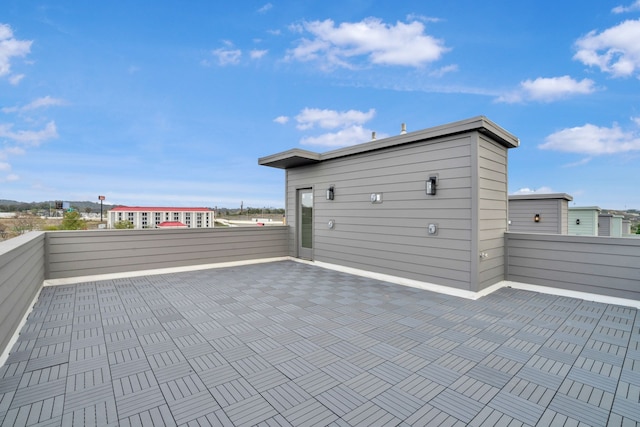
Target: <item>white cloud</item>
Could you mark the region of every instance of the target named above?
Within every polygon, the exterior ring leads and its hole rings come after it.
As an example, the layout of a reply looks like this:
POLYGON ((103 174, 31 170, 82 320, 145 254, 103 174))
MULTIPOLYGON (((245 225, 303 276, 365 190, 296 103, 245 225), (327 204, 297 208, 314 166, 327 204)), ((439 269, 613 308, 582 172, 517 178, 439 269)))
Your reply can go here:
POLYGON ((1 159, 3 155, 9 154, 14 155, 21 155, 25 154, 25 150, 23 148, 13 146, 15 147, 8 147, 6 148, 2 151, 0 151, 0 157, 1 159))
POLYGON ((345 22, 336 26, 332 20, 304 22, 300 25, 289 26, 292 31, 309 33, 313 38, 303 38, 295 48, 288 51, 287 58, 302 61, 320 61, 325 68, 343 67, 353 69, 358 58, 365 57, 368 63, 378 65, 392 65, 418 67, 438 60, 449 49, 445 47, 442 41, 426 34, 424 24, 416 20, 406 23, 398 22, 394 25, 386 24, 377 18, 368 18, 354 23, 345 22))
POLYGON ((270 3, 266 3, 266 4, 257 10, 257 12, 261 14, 265 14, 268 11, 273 8, 273 5, 270 3))
MULTIPOLYGON (((350 110, 341 112, 334 110, 310 108, 304 108, 295 118, 297 123, 296 127, 300 130, 309 130, 317 127, 323 129, 338 129, 337 131, 325 133, 320 135, 303 137, 299 142, 303 145, 312 145, 328 147, 340 147, 352 145, 364 142, 371 140, 372 131, 363 127, 362 125, 373 118, 376 113, 375 109, 371 109, 367 111, 350 110)), ((290 119, 282 116, 274 120, 284 124, 290 119)), ((388 135, 380 134, 378 138, 384 138, 388 135)))
POLYGON ((640 67, 640 24, 640 20, 627 20, 598 34, 595 30, 576 41, 577 52, 573 58, 589 66, 597 66, 602 71, 610 74, 615 77, 627 77, 633 75, 640 67))
POLYGON ((631 5, 627 6, 618 6, 612 9, 613 13, 617 14, 634 11, 636 10, 640 10, 640 0, 635 0, 631 5))
POLYGON ((259 59, 261 58, 268 53, 268 50, 259 50, 255 49, 250 51, 250 58, 253 59, 259 59))
POLYGON ((430 76, 437 77, 441 77, 449 73, 458 71, 458 65, 454 64, 444 66, 440 68, 429 73, 430 76))
POLYGON ((353 125, 335 132, 326 133, 315 137, 305 137, 300 140, 301 145, 311 145, 329 147, 343 147, 365 142, 371 139, 371 130, 365 129, 361 126, 357 125, 353 125))
MULTIPOLYGON (((12 58, 26 56, 29 52, 33 41, 21 40, 14 39, 12 28, 6 24, 0 24, 0 77, 9 75, 11 71, 11 62, 12 58)), ((22 77, 15 76, 10 76, 9 79, 12 84, 18 84, 22 77)))
POLYGON ((530 99, 537 100, 548 101, 553 100, 567 96, 577 94, 588 94, 594 92, 594 82, 589 79, 584 79, 577 81, 566 75, 561 77, 547 78, 538 78, 534 80, 527 80, 521 83, 523 89, 530 99))
POLYGON ((57 138, 58 135, 55 122, 51 121, 46 125, 44 129, 37 131, 26 130, 12 131, 12 124, 0 124, 0 138, 6 138, 22 144, 37 146, 47 140, 57 138))
POLYGON ((570 168, 584 165, 589 163, 592 159, 592 157, 586 157, 584 158, 579 160, 575 162, 568 163, 564 165, 563 166, 563 167, 568 168, 570 168))
POLYGON ((280 124, 284 124, 288 123, 289 119, 289 117, 287 116, 280 116, 276 118, 273 121, 280 124))
POLYGON ((19 84, 23 79, 26 76, 23 74, 17 74, 9 77, 9 80, 10 84, 14 85, 14 86, 19 84))
POLYGON ((15 174, 10 174, 3 178, 0 177, 0 182, 12 182, 17 181, 19 180, 19 176, 15 174))
POLYGON ((630 119, 637 125, 640 126, 640 117, 634 117, 630 119))
POLYGON ((360 125, 372 119, 375 115, 375 109, 371 109, 367 112, 352 110, 341 112, 326 109, 304 108, 295 118, 298 123, 297 128, 303 130, 314 128, 316 125, 325 129, 332 129, 354 125, 360 125))
POLYGON ((242 54, 241 50, 237 49, 230 49, 220 48, 212 51, 213 56, 214 56, 218 59, 218 63, 223 66, 228 65, 235 65, 239 63, 242 54))
POLYGON ((0 171, 6 172, 7 171, 11 170, 11 166, 9 163, 5 162, 0 162, 0 171))
POLYGON ((435 23, 440 22, 443 20, 441 18, 433 17, 411 13, 412 14, 408 14, 406 18, 408 21, 412 21, 416 20, 424 22, 435 23))
POLYGON ((543 186, 536 189, 532 189, 527 187, 522 188, 517 191, 513 193, 510 194, 514 195, 518 195, 537 194, 551 194, 555 193, 552 188, 543 186))
POLYGON ((44 96, 46 97, 39 98, 21 107, 4 107, 0 110, 5 113, 18 112, 23 112, 51 106, 62 105, 66 104, 63 99, 53 98, 49 96, 44 96))
POLYGON ((591 124, 587 124, 583 126, 564 129, 547 136, 544 143, 538 146, 542 149, 591 155, 613 154, 634 151, 640 151, 640 135, 633 132, 625 132, 615 123, 611 128, 603 127, 599 127, 591 124))
POLYGON ((594 81, 586 78, 579 81, 575 80, 569 76, 565 75, 560 77, 544 78, 540 77, 533 80, 527 80, 520 83, 520 87, 514 91, 503 95, 496 99, 497 102, 513 103, 530 100, 544 102, 549 102, 575 95, 589 94, 595 91, 594 81))

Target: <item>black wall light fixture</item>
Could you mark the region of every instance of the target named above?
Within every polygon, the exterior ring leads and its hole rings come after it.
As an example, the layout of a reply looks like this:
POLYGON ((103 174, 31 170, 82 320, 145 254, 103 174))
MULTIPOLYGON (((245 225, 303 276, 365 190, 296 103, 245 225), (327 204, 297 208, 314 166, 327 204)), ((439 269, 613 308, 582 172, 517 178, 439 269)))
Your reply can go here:
POLYGON ((580 225, 580 219, 578 219, 580 218, 576 219, 576 225, 580 225))
POLYGON ((538 221, 539 223, 541 219, 540 214, 536 213, 534 217, 534 222, 538 223, 538 221))
POLYGON ((430 176, 426 181, 426 186, 425 190, 427 195, 436 195, 437 180, 437 176, 430 176))
POLYGON ((334 192, 334 186, 330 186, 326 191, 326 199, 329 200, 334 200, 335 195, 334 192))

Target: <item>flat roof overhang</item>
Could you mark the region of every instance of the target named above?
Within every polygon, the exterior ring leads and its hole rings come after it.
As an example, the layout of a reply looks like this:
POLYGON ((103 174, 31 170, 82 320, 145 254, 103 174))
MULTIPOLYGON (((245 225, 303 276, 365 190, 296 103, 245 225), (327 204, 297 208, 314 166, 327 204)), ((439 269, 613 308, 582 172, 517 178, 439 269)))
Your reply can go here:
POLYGON ((371 141, 323 153, 318 153, 300 149, 293 149, 257 159, 260 165, 268 166, 283 169, 305 166, 324 161, 407 144, 425 141, 442 137, 475 131, 487 136, 507 148, 514 148, 519 146, 519 139, 482 115, 473 118, 412 132, 378 140, 371 141))
POLYGON ((320 162, 321 160, 321 154, 299 149, 292 149, 287 151, 264 157, 258 159, 258 164, 283 169, 296 168, 294 167, 304 166, 320 162))
POLYGON ((509 195, 508 198, 510 200, 533 200, 554 199, 561 199, 569 201, 573 201, 573 197, 565 193, 530 193, 532 194, 527 194, 509 195))

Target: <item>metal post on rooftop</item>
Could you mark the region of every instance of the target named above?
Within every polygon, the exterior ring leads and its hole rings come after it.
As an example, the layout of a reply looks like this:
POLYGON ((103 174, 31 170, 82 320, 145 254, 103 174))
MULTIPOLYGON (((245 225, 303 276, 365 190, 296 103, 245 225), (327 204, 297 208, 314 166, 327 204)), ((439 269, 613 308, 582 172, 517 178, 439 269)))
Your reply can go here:
POLYGON ((103 219, 103 201, 105 200, 105 196, 99 195, 99 197, 101 209, 100 208, 101 218, 100 220, 102 223, 103 219))

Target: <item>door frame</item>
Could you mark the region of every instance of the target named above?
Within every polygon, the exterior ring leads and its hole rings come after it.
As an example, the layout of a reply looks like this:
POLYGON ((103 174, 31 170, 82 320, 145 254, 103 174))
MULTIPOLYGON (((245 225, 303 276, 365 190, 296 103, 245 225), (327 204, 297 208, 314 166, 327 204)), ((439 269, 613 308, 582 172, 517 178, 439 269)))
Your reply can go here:
POLYGON ((313 252, 315 236, 314 235, 314 217, 313 213, 314 207, 313 199, 314 191, 313 187, 301 187, 296 189, 296 252, 298 258, 309 260, 313 260, 313 252), (302 198, 304 193, 310 193, 312 197, 311 214, 311 248, 302 247, 302 198))

